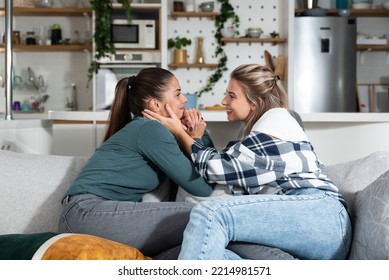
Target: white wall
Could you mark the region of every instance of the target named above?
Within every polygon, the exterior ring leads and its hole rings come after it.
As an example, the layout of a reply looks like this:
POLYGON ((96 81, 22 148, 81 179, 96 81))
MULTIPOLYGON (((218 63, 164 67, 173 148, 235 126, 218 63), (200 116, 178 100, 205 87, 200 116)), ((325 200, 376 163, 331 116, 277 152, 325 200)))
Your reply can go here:
MULTIPOLYGON (((264 32, 263 36, 268 36, 271 32, 276 31, 283 37, 287 36, 287 30, 281 30, 286 25, 287 18, 283 16, 283 11, 286 9, 287 1, 277 0, 247 0, 243 1, 235 0, 230 1, 240 19, 240 36, 246 35, 247 28, 252 27, 260 27, 264 32)), ((224 48, 228 57, 228 71, 224 73, 223 78, 219 81, 211 92, 206 93, 197 101, 197 105, 212 106, 221 102, 229 79, 229 73, 236 67, 241 64, 250 63, 256 63, 265 64, 264 55, 264 51, 268 50, 276 60, 278 54, 283 53, 283 45, 277 45, 257 43, 250 44, 246 43, 234 44, 226 44, 224 48)), ((214 37, 215 28, 213 20, 208 18, 178 18, 175 20, 169 17, 167 22, 168 28, 168 38, 176 37, 177 35, 184 36, 192 39, 192 45, 187 47, 188 53, 188 63, 192 63, 195 57, 197 37, 199 36, 204 37, 204 50, 206 63, 218 63, 214 55, 216 41, 214 37)), ((186 68, 180 68, 176 70, 171 70, 179 80, 184 93, 192 93, 201 89, 206 84, 207 78, 215 71, 207 68, 200 69, 186 68)), ((173 9, 173 0, 168 0, 168 16, 173 9)), ((214 11, 219 11, 220 5, 216 0, 214 11)), ((172 62, 171 53, 169 49, 168 58, 168 63, 172 62)), ((196 0, 196 7, 203 2, 203 0, 196 0)))

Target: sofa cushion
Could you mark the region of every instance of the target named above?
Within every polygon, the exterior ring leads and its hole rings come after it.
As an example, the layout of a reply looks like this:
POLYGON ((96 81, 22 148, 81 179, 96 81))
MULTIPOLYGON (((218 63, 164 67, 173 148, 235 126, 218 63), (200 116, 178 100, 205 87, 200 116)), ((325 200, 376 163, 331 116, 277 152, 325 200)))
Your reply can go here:
POLYGON ((16 234, 0 235, 0 259, 3 260, 91 260, 150 260, 151 258, 145 256, 136 248, 107 239, 86 234, 64 233, 44 232, 46 233, 26 234, 16 234))
POLYGON ((362 158, 352 161, 327 166, 322 172, 330 177, 337 186, 347 202, 348 208, 351 215, 351 219, 354 220, 354 204, 355 196, 358 191, 362 190, 377 179, 381 175, 389 169, 389 151, 379 151, 362 158))
POLYGON ((389 260, 389 175, 389 171, 387 171, 362 191, 357 191, 354 206, 355 210, 354 215, 354 229, 353 246, 348 259, 368 259, 389 260))
POLYGON ((71 183, 77 175, 86 162, 86 158, 82 157, 61 156, 19 153, 6 151, 0 151, 0 214, 0 234, 23 233, 30 233, 56 231, 62 206, 61 205, 61 199, 71 183))

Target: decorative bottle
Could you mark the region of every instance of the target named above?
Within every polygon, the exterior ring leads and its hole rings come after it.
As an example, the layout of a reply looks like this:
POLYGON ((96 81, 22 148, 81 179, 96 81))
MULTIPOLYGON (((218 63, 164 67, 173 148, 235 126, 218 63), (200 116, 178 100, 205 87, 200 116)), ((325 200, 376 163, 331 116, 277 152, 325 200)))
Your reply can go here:
POLYGON ((197 40, 197 46, 195 62, 197 64, 201 64, 205 63, 204 59, 203 46, 203 39, 202 37, 198 37, 197 40))

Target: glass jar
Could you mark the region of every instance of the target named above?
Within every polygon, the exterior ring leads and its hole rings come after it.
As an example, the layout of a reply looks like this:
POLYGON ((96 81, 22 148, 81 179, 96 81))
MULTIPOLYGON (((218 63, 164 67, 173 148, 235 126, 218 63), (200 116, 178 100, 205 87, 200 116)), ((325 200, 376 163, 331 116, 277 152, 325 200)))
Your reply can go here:
POLYGON ((21 44, 21 40, 20 31, 13 31, 12 43, 16 45, 21 44))
POLYGON ((26 44, 29 45, 34 45, 36 44, 36 40, 35 33, 34 31, 28 31, 26 35, 26 44))

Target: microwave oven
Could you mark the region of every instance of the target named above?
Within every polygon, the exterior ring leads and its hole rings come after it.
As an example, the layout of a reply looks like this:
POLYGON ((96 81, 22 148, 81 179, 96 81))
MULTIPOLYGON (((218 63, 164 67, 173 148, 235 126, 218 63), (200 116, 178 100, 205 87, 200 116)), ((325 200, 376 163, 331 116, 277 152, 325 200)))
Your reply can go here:
POLYGON ((133 19, 130 23, 125 19, 113 19, 111 26, 111 38, 115 49, 156 49, 156 24, 155 20, 149 19, 133 19))

